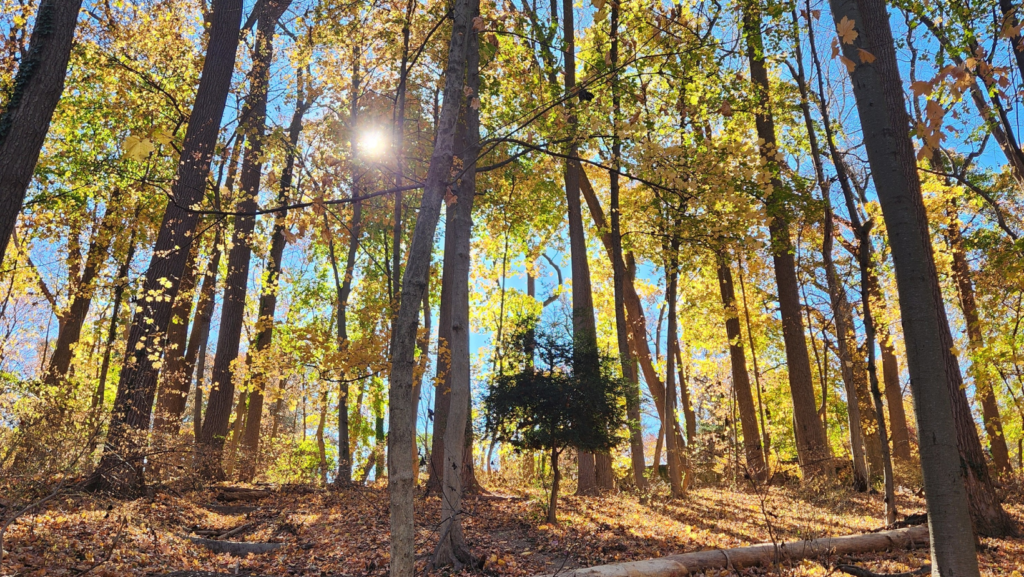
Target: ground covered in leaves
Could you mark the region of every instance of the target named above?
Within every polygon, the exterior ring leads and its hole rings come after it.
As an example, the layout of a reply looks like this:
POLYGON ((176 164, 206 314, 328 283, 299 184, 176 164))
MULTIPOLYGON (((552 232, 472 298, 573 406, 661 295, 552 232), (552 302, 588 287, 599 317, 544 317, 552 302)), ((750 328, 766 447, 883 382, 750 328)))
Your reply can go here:
MULTIPOLYGON (((263 492, 246 493, 215 487, 201 491, 158 490, 143 499, 125 500, 69 493, 18 519, 7 531, 1 576, 152 576, 187 570, 274 576, 386 576, 388 561, 388 499, 385 487, 360 487, 339 491, 290 486, 259 488, 263 492), (283 544, 273 552, 242 557, 213 553, 193 540, 197 538, 283 544)), ((845 535, 880 529, 881 496, 850 493, 842 489, 810 491, 793 485, 760 489, 742 486, 692 489, 685 498, 669 502, 656 494, 643 505, 630 493, 600 497, 566 497, 561 502, 558 527, 544 523, 544 493, 540 488, 515 491, 496 486, 490 495, 467 498, 465 528, 472 550, 485 561, 479 574, 520 576, 565 571, 573 568, 715 548, 730 548, 763 542, 845 535)), ((928 562, 927 550, 862 555, 855 559, 811 559, 789 567, 747 569, 740 573, 806 576, 840 575, 824 565, 851 561, 880 573, 913 570, 928 562)), ((984 575, 1018 577, 1024 565, 1024 539, 983 539, 981 557, 984 575)), ((417 570, 425 573, 435 541, 440 506, 438 497, 417 493, 417 570)), ((897 496, 903 514, 922 512, 923 500, 906 491, 897 496)), ((1007 507, 1024 527, 1024 508, 1012 497, 1007 507)), ((728 571, 711 571, 706 577, 736 575, 728 571)))

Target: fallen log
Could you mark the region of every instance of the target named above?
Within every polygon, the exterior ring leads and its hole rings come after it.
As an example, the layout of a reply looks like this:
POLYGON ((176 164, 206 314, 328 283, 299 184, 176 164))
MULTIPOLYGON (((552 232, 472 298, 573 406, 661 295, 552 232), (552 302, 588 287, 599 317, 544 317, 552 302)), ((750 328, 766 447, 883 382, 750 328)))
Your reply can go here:
POLYGON ((229 502, 238 501, 246 501, 262 499, 270 495, 272 491, 249 489, 224 489, 217 496, 217 500, 229 502))
POLYGON ((253 543, 245 542, 223 541, 193 537, 187 538, 194 543, 201 545, 216 553, 226 553, 236 556, 242 557, 248 554, 264 554, 275 550, 283 546, 283 543, 253 543))
MULTIPOLYGON (((769 566, 775 563, 811 558, 874 552, 892 549, 908 549, 927 546, 929 542, 928 527, 920 526, 884 532, 781 543, 777 546, 770 543, 730 549, 721 549, 673 555, 660 558, 598 566, 573 570, 570 574, 576 577, 681 577, 712 569, 726 569, 735 570, 756 566, 769 566)), ((559 577, 566 577, 567 572, 559 572, 559 577)))

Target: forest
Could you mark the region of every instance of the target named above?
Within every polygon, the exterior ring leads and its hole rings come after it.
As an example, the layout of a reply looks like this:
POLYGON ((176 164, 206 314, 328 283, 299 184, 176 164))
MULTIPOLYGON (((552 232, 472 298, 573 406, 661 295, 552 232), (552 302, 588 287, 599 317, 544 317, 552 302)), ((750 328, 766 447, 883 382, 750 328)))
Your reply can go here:
POLYGON ((1021 577, 1024 566, 1024 172, 1024 7, 1010 0, 4 0, 0 4, 0 576, 380 576, 438 575, 640 577, 755 575, 889 577, 1021 577))

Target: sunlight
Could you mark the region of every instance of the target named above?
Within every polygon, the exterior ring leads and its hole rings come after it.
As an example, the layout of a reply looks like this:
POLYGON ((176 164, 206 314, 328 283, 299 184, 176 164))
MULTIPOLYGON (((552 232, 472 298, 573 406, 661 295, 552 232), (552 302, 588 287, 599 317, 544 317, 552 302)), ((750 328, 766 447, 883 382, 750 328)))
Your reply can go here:
POLYGON ((376 157, 383 153, 386 147, 386 140, 384 135, 379 129, 371 129, 362 133, 359 138, 358 145, 361 153, 367 156, 376 157))

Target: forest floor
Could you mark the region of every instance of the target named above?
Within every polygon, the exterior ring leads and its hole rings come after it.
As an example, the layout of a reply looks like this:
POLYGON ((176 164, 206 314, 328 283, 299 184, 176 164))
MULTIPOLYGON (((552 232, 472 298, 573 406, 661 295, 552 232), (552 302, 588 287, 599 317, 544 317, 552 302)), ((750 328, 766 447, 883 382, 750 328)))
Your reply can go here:
MULTIPOLYGON (((184 570, 274 576, 386 576, 388 561, 388 495, 383 485, 332 491, 293 486, 269 489, 264 497, 217 503, 237 497, 218 488, 187 492, 160 489, 144 499, 121 500, 71 493, 49 502, 34 512, 23 516, 7 530, 1 576, 154 576, 184 570), (273 552, 241 558, 211 552, 188 537, 213 536, 244 525, 230 540, 284 544, 273 552)), ((715 548, 729 548, 769 541, 773 532, 778 541, 870 532, 881 528, 882 500, 878 494, 856 494, 840 488, 812 491, 791 484, 758 491, 742 484, 732 487, 697 487, 673 502, 656 495, 644 506, 631 494, 600 497, 564 497, 559 504, 559 526, 544 524, 544 492, 540 487, 516 490, 492 485, 492 495, 466 499, 465 531, 473 552, 486 561, 478 574, 523 576, 715 548)), ((742 575, 840 576, 821 562, 852 562, 879 573, 914 570, 929 562, 926 548, 829 560, 811 559, 785 567, 746 569, 742 575)), ((1024 539, 983 539, 980 555, 984 576, 1020 577, 1024 567, 1024 539)), ((424 573, 438 535, 439 498, 417 490, 417 574, 424 573)), ((923 500, 906 490, 897 495, 902 515, 923 512, 923 500)), ((1024 527, 1024 503, 1018 494, 1009 497, 1007 508, 1024 527)), ((705 577, 718 577, 737 573, 711 570, 705 577)))

